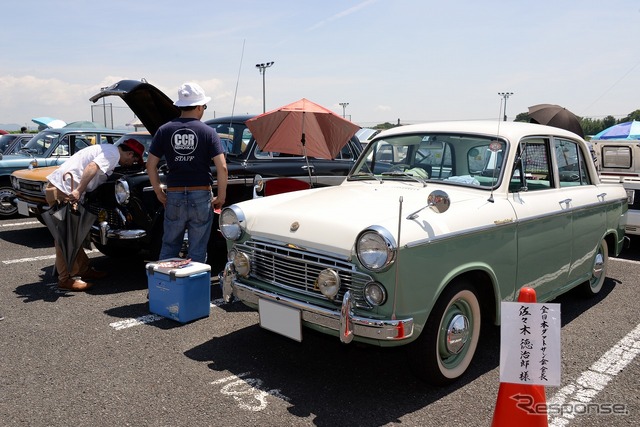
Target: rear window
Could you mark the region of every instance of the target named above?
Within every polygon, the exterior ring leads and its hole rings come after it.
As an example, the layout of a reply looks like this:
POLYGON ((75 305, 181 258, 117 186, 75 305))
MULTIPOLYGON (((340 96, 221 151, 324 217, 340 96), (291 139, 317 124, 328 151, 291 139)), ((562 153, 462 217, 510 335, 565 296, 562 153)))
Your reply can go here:
POLYGON ((603 146, 602 149, 602 167, 607 168, 620 168, 627 169, 631 168, 632 164, 632 160, 631 147, 617 146, 603 146))

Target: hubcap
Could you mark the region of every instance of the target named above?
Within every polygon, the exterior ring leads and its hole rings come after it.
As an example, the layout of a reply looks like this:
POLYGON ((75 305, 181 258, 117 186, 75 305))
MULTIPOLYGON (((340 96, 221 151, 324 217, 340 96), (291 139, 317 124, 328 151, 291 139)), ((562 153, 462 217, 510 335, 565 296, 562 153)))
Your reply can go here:
POLYGON ((469 322, 466 316, 457 313, 450 321, 446 331, 446 345, 447 351, 451 354, 456 354, 460 353, 468 341, 469 335, 469 322))
POLYGON ((604 267, 604 256, 602 252, 602 249, 600 249, 595 258, 595 260, 592 272, 593 280, 594 283, 598 283, 603 273, 604 267))
POLYGON ((14 197, 15 193, 11 190, 7 188, 2 188, 0 191, 0 215, 4 215, 7 216, 12 215, 17 212, 17 208, 11 204, 10 199, 14 197))

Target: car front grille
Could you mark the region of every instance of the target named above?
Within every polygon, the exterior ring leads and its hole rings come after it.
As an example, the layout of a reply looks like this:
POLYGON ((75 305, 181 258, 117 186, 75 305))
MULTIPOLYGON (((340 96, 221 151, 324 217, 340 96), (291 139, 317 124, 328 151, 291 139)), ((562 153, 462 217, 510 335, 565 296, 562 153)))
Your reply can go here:
POLYGON ((369 275, 356 271, 354 265, 345 261, 314 253, 301 250, 258 241, 248 241, 243 244, 235 245, 237 250, 248 255, 251 260, 251 277, 264 281, 270 284, 307 295, 325 298, 315 286, 315 281, 321 271, 328 268, 337 272, 340 278, 341 287, 334 301, 336 305, 340 304, 346 291, 350 291, 357 307, 365 309, 373 308, 365 301, 363 294, 364 285, 373 280, 369 275))
POLYGON ((28 180, 18 179, 19 190, 22 194, 30 196, 44 199, 44 195, 42 190, 43 182, 39 181, 34 181, 28 180))
POLYGON ((126 228, 125 223, 122 218, 118 213, 115 208, 105 208, 99 203, 94 202, 90 202, 85 205, 88 211, 98 216, 98 222, 105 221, 107 222, 110 228, 117 229, 121 229, 126 228))

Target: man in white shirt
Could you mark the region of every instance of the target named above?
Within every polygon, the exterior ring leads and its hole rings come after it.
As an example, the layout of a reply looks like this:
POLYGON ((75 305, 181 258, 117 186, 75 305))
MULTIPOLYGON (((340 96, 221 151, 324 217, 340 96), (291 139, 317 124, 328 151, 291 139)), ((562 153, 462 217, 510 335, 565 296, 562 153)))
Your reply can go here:
MULTIPOLYGON (((47 177, 49 182, 45 192, 47 203, 51 206, 57 203, 66 202, 80 202, 84 197, 85 192, 95 190, 100 184, 104 183, 118 164, 122 166, 130 166, 137 162, 141 162, 143 158, 144 146, 137 140, 131 138, 116 146, 109 144, 102 144, 94 145, 78 151, 47 177)), ((89 260, 84 250, 80 248, 73 264, 69 270, 60 246, 56 243, 56 258, 55 265, 58 272, 58 288, 73 291, 85 291, 93 285, 86 280, 95 280, 105 277, 106 273, 95 270, 89 266, 89 260)))

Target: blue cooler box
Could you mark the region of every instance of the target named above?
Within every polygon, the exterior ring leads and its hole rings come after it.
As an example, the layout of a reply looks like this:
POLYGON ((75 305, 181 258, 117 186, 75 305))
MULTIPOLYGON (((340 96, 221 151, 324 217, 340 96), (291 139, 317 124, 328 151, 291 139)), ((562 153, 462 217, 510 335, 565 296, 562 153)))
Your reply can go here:
POLYGON ((211 295, 210 265, 196 262, 191 262, 179 268, 161 267, 157 264, 162 262, 173 261, 183 261, 179 258, 174 258, 146 264, 149 294, 149 308, 151 312, 183 323, 209 316, 211 295))

